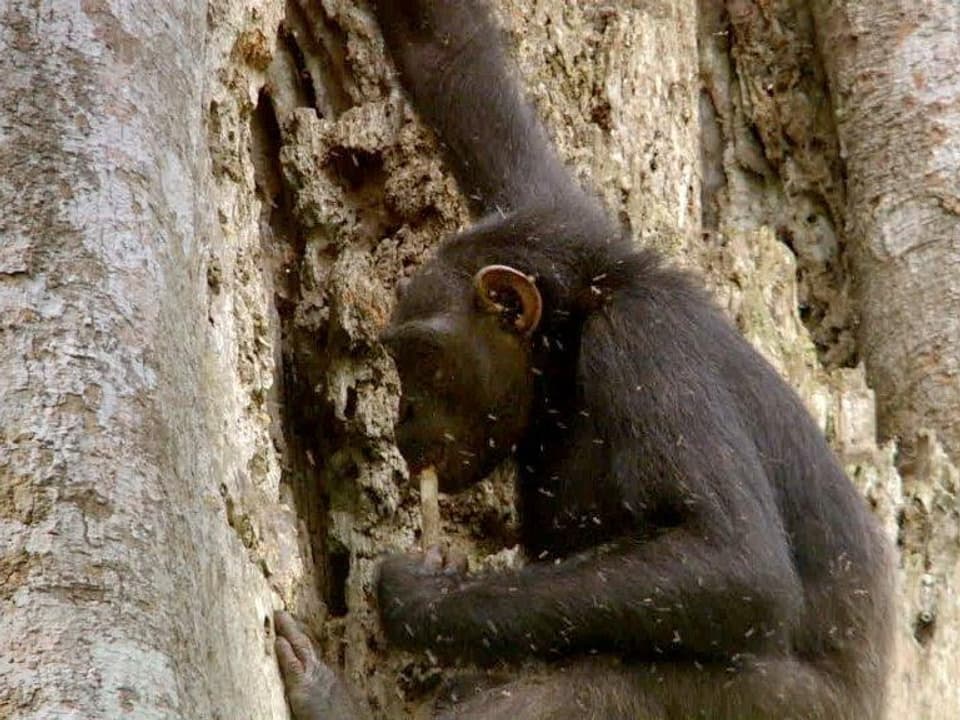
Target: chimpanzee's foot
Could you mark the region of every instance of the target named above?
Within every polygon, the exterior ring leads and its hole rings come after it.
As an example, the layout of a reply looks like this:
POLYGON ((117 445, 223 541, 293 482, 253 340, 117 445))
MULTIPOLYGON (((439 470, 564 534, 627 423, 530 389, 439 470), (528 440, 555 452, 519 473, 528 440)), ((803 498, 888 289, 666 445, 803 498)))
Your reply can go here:
POLYGON ((300 629, 291 615, 282 611, 277 611, 274 618, 276 633, 275 650, 285 685, 288 699, 296 720, 360 720, 365 717, 357 708, 341 679, 325 664, 317 656, 309 637, 300 629))

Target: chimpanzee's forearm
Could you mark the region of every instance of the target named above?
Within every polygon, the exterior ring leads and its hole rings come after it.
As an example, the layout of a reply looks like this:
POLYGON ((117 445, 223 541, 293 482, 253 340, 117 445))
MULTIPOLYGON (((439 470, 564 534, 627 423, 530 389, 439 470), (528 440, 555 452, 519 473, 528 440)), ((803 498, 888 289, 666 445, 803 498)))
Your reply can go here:
POLYGON ((515 572, 496 573, 469 580, 413 607, 397 609, 406 618, 401 623, 385 623, 398 634, 390 639, 404 646, 428 649, 444 658, 481 661, 529 656, 546 657, 593 651, 642 656, 681 654, 707 657, 718 652, 748 651, 782 636, 802 595, 796 575, 778 552, 756 548, 747 553, 739 544, 708 541, 686 530, 676 529, 644 544, 626 541, 556 563, 536 563, 515 572), (713 615, 717 608, 724 608, 723 617, 713 615))
POLYGON ((487 3, 476 0, 400 0, 379 0, 375 5, 383 34, 416 110, 440 136, 463 192, 480 211, 507 211, 525 204, 554 202, 558 197, 580 192, 558 160, 532 105, 524 98, 503 51, 500 30, 490 15, 487 3))

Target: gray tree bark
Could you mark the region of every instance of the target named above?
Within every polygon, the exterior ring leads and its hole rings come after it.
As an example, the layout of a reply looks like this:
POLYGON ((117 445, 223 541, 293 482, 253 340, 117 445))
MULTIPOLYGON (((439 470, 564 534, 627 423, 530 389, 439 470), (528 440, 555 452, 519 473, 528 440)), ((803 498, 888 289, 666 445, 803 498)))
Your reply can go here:
POLYGON ((814 4, 818 40, 829 82, 847 180, 844 235, 850 248, 850 269, 859 312, 858 350, 866 365, 868 382, 876 389, 880 435, 899 440, 897 463, 904 480, 907 499, 901 528, 904 614, 912 632, 901 644, 899 683, 895 682, 891 717, 951 717, 960 712, 960 692, 951 679, 960 673, 960 569, 957 564, 957 496, 960 480, 955 464, 960 457, 960 112, 960 5, 949 0, 820 0, 814 4), (949 455, 949 461, 938 445, 938 437, 949 455))
POLYGON ((877 389, 881 434, 902 439, 906 450, 912 451, 918 428, 935 429, 954 458, 960 457, 960 250, 960 7, 952 0, 821 0, 815 3, 817 34, 827 72, 848 179, 846 235, 851 246, 860 312, 859 350, 866 363, 871 384, 877 389))
POLYGON ((262 431, 233 410, 236 349, 223 332, 212 331, 206 256, 223 238, 216 225, 202 103, 208 46, 204 3, 13 2, 2 4, 0 66, 0 190, 5 208, 0 225, 0 646, 0 716, 7 718, 282 718, 284 703, 264 623, 275 601, 262 566, 251 559, 227 521, 232 493, 262 431))
MULTIPOLYGON (((144 9, 123 0, 71 3, 7 0, 0 14, 0 190, 6 209, 0 224, 0 718, 286 718, 272 648, 271 610, 282 605, 306 620, 325 654, 363 693, 379 718, 422 712, 443 672, 424 658, 387 651, 378 630, 371 583, 379 554, 417 546, 418 501, 391 439, 398 380, 375 337, 390 312, 393 285, 444 237, 469 219, 434 142, 403 101, 368 8, 358 0, 215 0, 144 9)), ((528 88, 570 165, 638 238, 700 273, 742 330, 798 388, 892 535, 902 544, 900 646, 890 717, 950 717, 959 714, 960 596, 957 587, 960 476, 927 426, 949 435, 958 416, 936 402, 915 361, 932 362, 931 383, 945 383, 957 355, 956 316, 926 311, 931 295, 897 273, 940 287, 940 307, 955 300, 958 287, 949 277, 950 168, 957 177, 956 68, 942 63, 891 98, 880 90, 902 67, 879 54, 890 36, 857 30, 860 45, 835 41, 855 3, 810 5, 801 0, 601 3, 497 0, 499 13, 528 88), (894 463, 895 443, 878 444, 873 389, 884 399, 884 432, 914 438, 910 474, 902 478, 894 463), (889 259, 869 251, 899 223, 913 232, 889 259), (888 149, 893 155, 912 187, 890 185, 888 149), (909 351, 934 335, 941 355, 909 351), (876 297, 905 310, 877 312, 876 297), (880 102, 885 125, 864 111, 880 102), (857 362, 867 360, 871 389, 857 362)), ((459 498, 441 498, 444 535, 479 567, 518 562, 509 471, 459 498)), ((906 27, 905 56, 941 59, 957 49, 956 16, 949 7, 906 27)))

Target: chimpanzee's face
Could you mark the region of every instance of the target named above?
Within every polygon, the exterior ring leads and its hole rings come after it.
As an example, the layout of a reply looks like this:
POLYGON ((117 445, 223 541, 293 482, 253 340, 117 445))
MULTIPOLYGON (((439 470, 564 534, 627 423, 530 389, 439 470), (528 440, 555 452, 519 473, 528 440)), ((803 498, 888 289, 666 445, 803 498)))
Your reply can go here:
POLYGON ((454 493, 482 479, 511 451, 526 429, 533 396, 533 372, 530 359, 530 336, 540 318, 539 296, 532 281, 512 269, 495 266, 472 275, 454 272, 439 261, 430 261, 410 281, 398 301, 394 316, 382 339, 396 363, 402 388, 399 418, 396 427, 396 442, 413 473, 431 465, 436 469, 442 491, 454 493))

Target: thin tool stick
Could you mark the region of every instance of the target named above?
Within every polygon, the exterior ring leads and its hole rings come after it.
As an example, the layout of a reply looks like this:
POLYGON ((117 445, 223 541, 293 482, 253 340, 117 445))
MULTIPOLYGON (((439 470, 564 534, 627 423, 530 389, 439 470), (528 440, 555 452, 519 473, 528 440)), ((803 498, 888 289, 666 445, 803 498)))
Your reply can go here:
POLYGON ((440 518, 438 494, 438 479, 435 468, 431 466, 422 470, 419 475, 419 480, 421 499, 421 545, 424 550, 440 543, 440 518))

